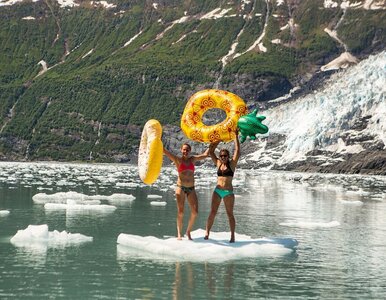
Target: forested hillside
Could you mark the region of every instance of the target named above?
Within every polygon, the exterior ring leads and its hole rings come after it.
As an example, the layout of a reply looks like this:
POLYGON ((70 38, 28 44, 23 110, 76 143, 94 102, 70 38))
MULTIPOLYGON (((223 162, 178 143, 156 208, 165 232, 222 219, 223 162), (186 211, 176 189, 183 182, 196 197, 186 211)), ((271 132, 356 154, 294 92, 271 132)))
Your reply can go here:
POLYGON ((163 125, 178 125, 185 103, 194 92, 206 88, 218 88, 228 90, 241 96, 250 107, 265 107, 267 101, 288 93, 293 88, 306 86, 331 61, 344 53, 349 53, 353 59, 344 63, 351 64, 386 48, 386 1, 361 1, 351 4, 346 1, 239 1, 169 0, 157 1, 135 0, 58 2, 54 0, 26 1, 15 2, 0 0, 0 159, 35 160, 125 161, 137 148, 142 125, 150 118, 158 119, 163 125))

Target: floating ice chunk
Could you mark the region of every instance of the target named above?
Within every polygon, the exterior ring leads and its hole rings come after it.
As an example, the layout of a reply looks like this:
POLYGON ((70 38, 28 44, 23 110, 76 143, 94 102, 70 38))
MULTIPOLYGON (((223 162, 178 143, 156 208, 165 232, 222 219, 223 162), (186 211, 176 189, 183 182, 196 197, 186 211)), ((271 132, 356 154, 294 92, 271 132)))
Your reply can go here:
POLYGON ((42 191, 46 190, 51 191, 52 191, 52 188, 46 187, 40 187, 40 186, 36 188, 37 190, 42 191))
POLYGON ((338 221, 324 222, 315 222, 301 221, 298 221, 294 222, 284 222, 279 224, 283 226, 293 227, 310 228, 310 229, 317 228, 328 228, 340 226, 340 224, 338 221))
POLYGON ((50 203, 59 203, 66 204, 68 200, 75 200, 79 204, 100 204, 100 200, 105 200, 113 202, 116 201, 121 201, 119 202, 125 201, 130 202, 136 198, 130 194, 116 193, 109 196, 103 195, 91 195, 91 196, 75 192, 59 192, 54 194, 39 193, 33 196, 32 198, 34 202, 39 204, 50 203))
POLYGON ((267 257, 278 257, 290 254, 295 251, 298 243, 295 239, 289 238, 267 238, 253 239, 247 235, 236 234, 236 243, 229 243, 230 232, 212 232, 209 240, 204 240, 205 231, 201 228, 191 233, 193 241, 187 239, 177 240, 175 237, 171 238, 162 239, 152 236, 145 237, 129 234, 122 233, 118 236, 117 243, 118 258, 123 259, 137 257, 152 259, 158 259, 174 261, 207 261, 215 263, 248 258, 267 257))
POLYGON ((67 199, 72 199, 81 201, 82 200, 86 199, 87 196, 83 194, 75 192, 60 192, 53 194, 40 193, 36 194, 32 197, 32 199, 35 203, 42 204, 49 202, 60 203, 66 203, 67 199))
POLYGON ((371 198, 373 200, 378 201, 382 201, 385 197, 386 199, 386 194, 382 193, 380 194, 375 194, 371 195, 370 199, 371 198))
POLYGON ((42 225, 29 225, 26 229, 22 230, 18 230, 16 234, 10 239, 11 243, 18 247, 28 247, 34 244, 41 244, 46 245, 50 247, 65 246, 74 245, 92 241, 93 237, 86 236, 78 233, 72 234, 65 231, 60 232, 55 230, 53 231, 48 231, 48 227, 47 223, 42 225))
POLYGON ((155 199, 162 198, 162 196, 160 195, 151 194, 146 197, 150 199, 155 199))
POLYGON ((107 197, 106 200, 108 200, 110 202, 130 202, 136 199, 136 197, 130 194, 123 194, 117 193, 107 197))
POLYGON ((44 240, 44 241, 48 240, 48 227, 47 223, 42 225, 30 225, 24 230, 18 230, 18 231, 15 236, 14 235, 11 239, 11 243, 19 241, 44 240))
POLYGON ((87 204, 89 203, 79 204, 73 200, 67 200, 67 204, 59 203, 46 203, 44 206, 45 209, 50 210, 79 210, 96 211, 111 212, 117 209, 116 208, 116 207, 111 205, 99 204, 87 204))
POLYGON ((11 213, 7 210, 0 210, 0 218, 2 216, 6 216, 10 214, 11 213))
POLYGON ((339 200, 340 203, 345 204, 358 206, 362 206, 364 203, 361 201, 353 201, 343 200, 339 200))
POLYGON ((165 201, 152 201, 149 203, 153 206, 166 206, 167 204, 167 202, 165 201))
POLYGON ((127 187, 131 188, 130 187, 134 188, 138 186, 138 183, 128 182, 117 182, 116 185, 118 187, 127 187))
POLYGON ((365 196, 370 195, 370 193, 362 190, 363 189, 360 189, 356 190, 349 190, 345 193, 349 195, 354 195, 365 196))

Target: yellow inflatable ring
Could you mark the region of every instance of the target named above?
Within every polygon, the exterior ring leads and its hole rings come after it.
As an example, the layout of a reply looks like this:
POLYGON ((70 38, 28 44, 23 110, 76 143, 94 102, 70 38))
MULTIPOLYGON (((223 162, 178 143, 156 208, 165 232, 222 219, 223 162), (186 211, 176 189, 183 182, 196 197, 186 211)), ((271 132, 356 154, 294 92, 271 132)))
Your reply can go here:
POLYGON ((237 126, 238 119, 247 113, 247 108, 245 102, 238 96, 232 93, 226 91, 213 89, 198 91, 189 99, 185 107, 181 120, 181 129, 190 140, 201 142, 213 142, 220 141, 227 142, 234 139, 237 126), (226 119, 217 124, 208 126, 202 122, 202 117, 206 111, 215 108, 224 110, 226 114, 226 119))
POLYGON ((155 182, 159 175, 162 166, 163 156, 163 144, 161 139, 162 135, 162 127, 160 123, 156 119, 152 119, 147 121, 143 129, 139 148, 138 161, 139 175, 141 179, 144 183, 149 185, 155 182))

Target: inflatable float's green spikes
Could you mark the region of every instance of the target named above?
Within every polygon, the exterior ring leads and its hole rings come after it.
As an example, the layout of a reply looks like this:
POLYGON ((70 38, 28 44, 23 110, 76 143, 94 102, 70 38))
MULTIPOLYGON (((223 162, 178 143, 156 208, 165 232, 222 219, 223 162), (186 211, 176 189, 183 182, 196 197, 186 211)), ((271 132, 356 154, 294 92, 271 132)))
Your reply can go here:
POLYGON ((268 127, 265 125, 261 123, 266 117, 261 115, 257 116, 258 109, 255 109, 250 113, 239 118, 238 123, 237 125, 239 130, 241 144, 245 141, 248 136, 251 140, 255 140, 256 138, 256 134, 261 133, 259 134, 264 134, 268 132, 268 127))

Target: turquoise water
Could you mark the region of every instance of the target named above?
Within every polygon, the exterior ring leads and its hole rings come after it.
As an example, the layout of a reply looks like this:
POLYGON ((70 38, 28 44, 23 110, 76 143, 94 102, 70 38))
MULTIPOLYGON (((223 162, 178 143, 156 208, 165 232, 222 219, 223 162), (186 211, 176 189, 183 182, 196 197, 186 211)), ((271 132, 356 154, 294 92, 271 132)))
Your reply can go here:
MULTIPOLYGON (((233 259, 219 263, 208 261, 165 260, 149 255, 145 257, 123 255, 117 244, 117 238, 120 233, 157 237, 174 236, 176 210, 173 190, 176 173, 173 168, 163 168, 162 174, 156 184, 150 187, 140 184, 135 167, 124 165, 100 165, 0 163, 0 211, 9 210, 9 215, 0 215, 0 299, 260 299, 385 299, 386 293, 386 177, 335 176, 239 170, 235 179, 236 200, 235 213, 237 224, 236 232, 254 237, 289 237, 299 240, 297 251, 285 256, 233 259), (46 210, 43 204, 34 203, 33 196, 39 193, 54 194, 72 191, 88 196, 97 195, 131 194, 136 198, 132 201, 102 201, 102 203, 117 206, 115 211, 82 211, 46 210), (49 229, 92 236, 93 242, 62 246, 19 247, 9 241, 18 231, 38 224, 47 224, 49 229), (166 201, 166 206, 151 206, 150 201, 166 201), (163 197, 152 199, 147 195, 156 195, 163 197)), ((210 207, 209 199, 215 182, 215 170, 201 168, 198 173, 197 187, 200 206, 195 229, 204 228, 210 207)), ((224 207, 221 206, 213 228, 215 232, 229 231, 224 207)))

